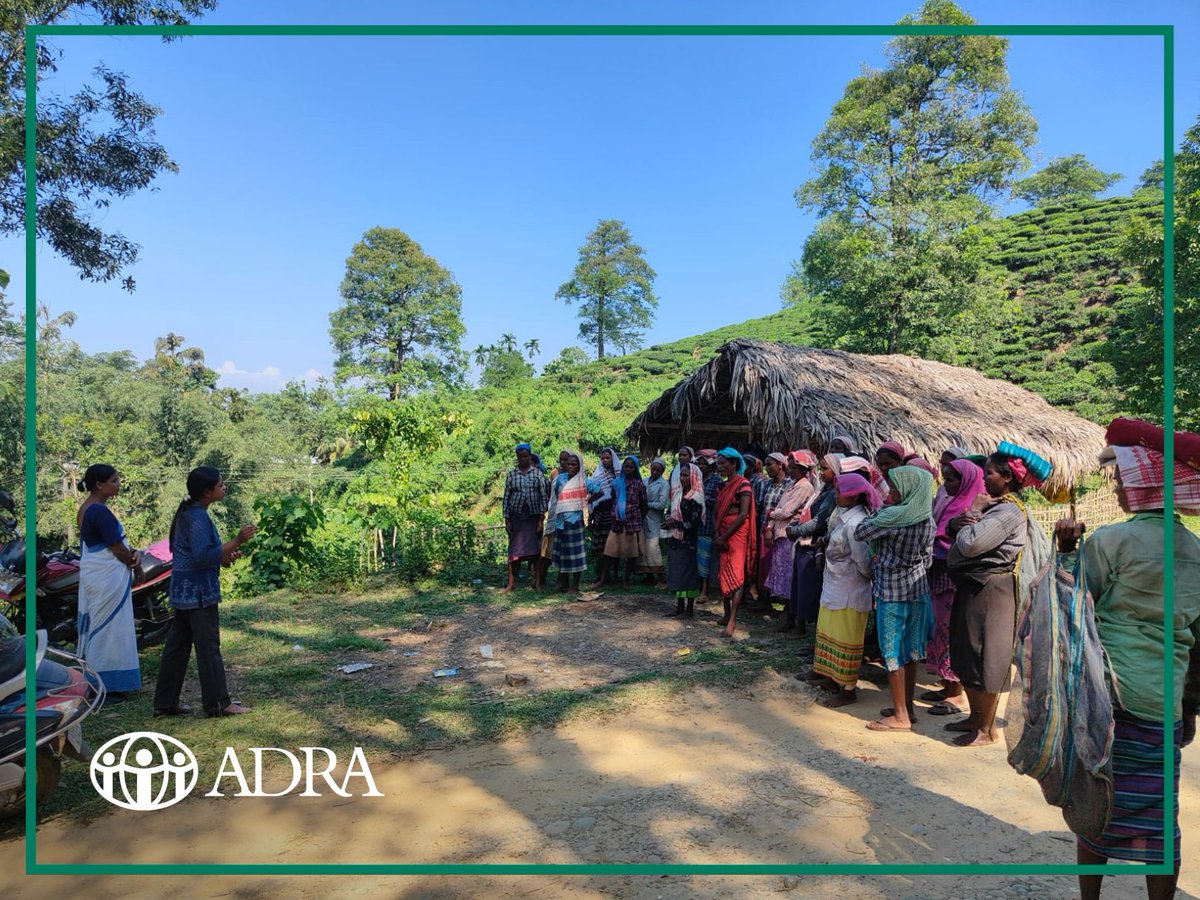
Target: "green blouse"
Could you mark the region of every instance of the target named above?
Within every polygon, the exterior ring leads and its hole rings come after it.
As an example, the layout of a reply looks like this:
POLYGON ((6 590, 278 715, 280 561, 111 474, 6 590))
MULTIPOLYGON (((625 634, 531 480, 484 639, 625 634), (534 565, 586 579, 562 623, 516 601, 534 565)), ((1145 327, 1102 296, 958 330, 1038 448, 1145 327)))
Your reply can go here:
MULTIPOLYGON (((1083 543, 1085 575, 1094 600, 1098 634, 1110 660, 1116 684, 1115 704, 1141 719, 1162 722, 1165 698, 1163 675, 1164 619, 1164 512, 1137 513, 1124 522, 1101 527, 1083 543)), ((1174 534, 1174 616, 1171 625, 1174 650, 1174 719, 1179 720, 1185 710, 1193 715, 1200 704, 1200 539, 1188 530, 1176 516, 1174 534)), ((1060 555, 1063 567, 1072 568, 1079 551, 1060 555)))

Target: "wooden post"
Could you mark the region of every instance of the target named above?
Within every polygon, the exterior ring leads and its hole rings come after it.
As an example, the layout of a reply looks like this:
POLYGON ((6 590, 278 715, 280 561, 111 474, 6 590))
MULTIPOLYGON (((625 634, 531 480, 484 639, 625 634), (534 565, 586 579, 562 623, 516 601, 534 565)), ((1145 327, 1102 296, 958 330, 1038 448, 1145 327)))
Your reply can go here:
POLYGON ((1076 483, 1072 482, 1070 492, 1070 516, 1073 521, 1076 520, 1077 510, 1077 488, 1076 483))

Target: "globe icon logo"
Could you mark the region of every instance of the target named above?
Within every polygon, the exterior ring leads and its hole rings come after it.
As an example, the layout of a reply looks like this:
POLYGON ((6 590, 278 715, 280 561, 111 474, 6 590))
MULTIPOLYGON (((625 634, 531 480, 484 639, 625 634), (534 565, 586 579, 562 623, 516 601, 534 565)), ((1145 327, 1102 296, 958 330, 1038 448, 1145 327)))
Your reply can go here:
POLYGON ((157 810, 171 806, 185 798, 195 786, 198 776, 198 763, 191 750, 175 738, 155 732, 135 732, 116 737, 102 745, 93 756, 90 767, 91 780, 98 793, 111 803, 123 808, 139 811, 157 810))

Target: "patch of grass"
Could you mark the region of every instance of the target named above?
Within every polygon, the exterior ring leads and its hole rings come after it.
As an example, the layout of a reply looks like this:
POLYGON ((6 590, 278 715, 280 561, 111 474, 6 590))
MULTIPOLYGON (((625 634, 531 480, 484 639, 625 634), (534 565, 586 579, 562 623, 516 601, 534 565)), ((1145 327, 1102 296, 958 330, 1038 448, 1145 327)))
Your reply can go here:
MULTIPOLYGON (((143 655, 144 692, 130 702, 101 711, 85 723, 85 736, 94 748, 121 734, 148 729, 175 736, 192 749, 206 778, 216 773, 226 748, 326 746, 345 760, 353 747, 362 746, 372 761, 470 742, 489 741, 670 698, 695 687, 740 687, 750 684, 769 668, 788 673, 802 669, 796 653, 805 643, 770 636, 697 649, 670 662, 608 684, 588 688, 498 693, 472 683, 448 680, 421 684, 401 692, 363 680, 331 676, 331 670, 356 651, 383 651, 389 646, 380 636, 413 628, 433 619, 451 618, 480 604, 499 611, 514 608, 547 608, 574 602, 569 594, 540 594, 524 588, 504 595, 488 586, 433 579, 411 584, 381 575, 343 594, 277 592, 222 604, 222 644, 231 686, 255 706, 252 715, 215 719, 200 716, 152 719, 152 697, 161 655, 157 647, 143 655)), ((42 810, 44 819, 64 816, 87 821, 112 809, 92 790, 85 765, 67 759, 61 784, 42 810)), ((20 832, 19 818, 0 828, 0 837, 20 832)), ((653 587, 634 584, 629 594, 652 594, 653 587)))

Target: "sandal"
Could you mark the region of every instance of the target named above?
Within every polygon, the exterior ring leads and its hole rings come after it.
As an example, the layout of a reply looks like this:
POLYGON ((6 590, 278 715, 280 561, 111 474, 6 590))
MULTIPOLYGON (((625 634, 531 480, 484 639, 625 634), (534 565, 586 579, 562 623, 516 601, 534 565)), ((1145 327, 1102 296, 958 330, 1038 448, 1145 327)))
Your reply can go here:
POLYGON ((908 732, 912 732, 912 726, 897 726, 884 724, 881 720, 877 720, 866 723, 866 728, 873 731, 886 732, 893 731, 908 732))
MULTIPOLYGON (((881 718, 885 718, 894 717, 895 711, 893 707, 880 708, 880 714, 881 718)), ((915 722, 916 716, 916 712, 915 708, 908 708, 909 716, 910 720, 915 722)))
POLYGON ((928 702, 940 702, 947 699, 947 695, 944 689, 940 690, 927 690, 920 694, 918 699, 928 702))

